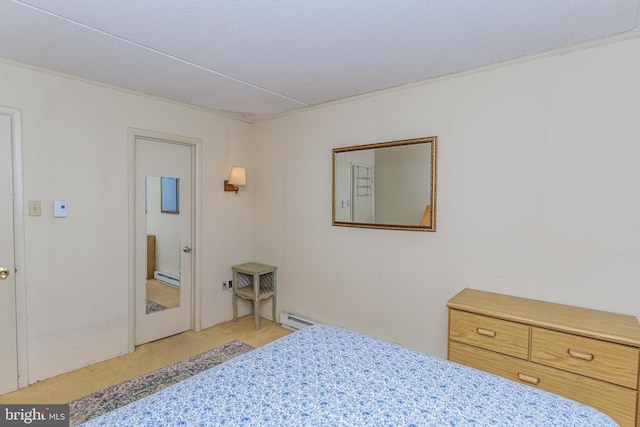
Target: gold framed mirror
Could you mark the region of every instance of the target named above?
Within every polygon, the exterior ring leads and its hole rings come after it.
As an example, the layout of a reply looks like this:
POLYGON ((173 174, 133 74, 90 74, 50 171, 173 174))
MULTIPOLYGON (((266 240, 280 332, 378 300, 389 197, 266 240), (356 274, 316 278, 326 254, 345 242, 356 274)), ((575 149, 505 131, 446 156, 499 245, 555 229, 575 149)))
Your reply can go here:
POLYGON ((332 219, 334 226, 422 231, 436 231, 436 200, 437 136, 337 148, 333 149, 332 219))

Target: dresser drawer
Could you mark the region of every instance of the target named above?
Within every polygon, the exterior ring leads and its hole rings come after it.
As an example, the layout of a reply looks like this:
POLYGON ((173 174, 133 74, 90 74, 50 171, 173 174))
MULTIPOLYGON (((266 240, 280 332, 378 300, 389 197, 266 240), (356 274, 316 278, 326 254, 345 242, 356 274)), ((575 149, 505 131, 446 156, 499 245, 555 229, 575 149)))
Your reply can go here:
POLYGON ((450 310, 449 317, 449 339, 469 344, 523 359, 528 359, 529 327, 521 324, 489 317, 456 310, 450 310))
POLYGON ((532 327, 531 360, 538 363, 610 382, 634 389, 638 388, 638 371, 639 349, 632 347, 564 333, 532 327))
POLYGON ((520 383, 535 387, 557 394, 593 407, 607 414, 622 426, 635 426, 638 395, 637 391, 541 365, 459 343, 449 341, 449 360, 477 369, 492 373, 520 383))

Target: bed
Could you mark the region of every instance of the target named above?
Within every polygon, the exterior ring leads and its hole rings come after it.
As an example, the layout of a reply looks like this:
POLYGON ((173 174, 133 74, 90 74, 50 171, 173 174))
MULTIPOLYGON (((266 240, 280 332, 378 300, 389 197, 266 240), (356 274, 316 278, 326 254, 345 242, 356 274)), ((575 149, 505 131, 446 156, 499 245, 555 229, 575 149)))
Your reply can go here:
POLYGON ((596 426, 601 427, 617 425, 612 419, 597 410, 568 399, 352 331, 326 326, 312 326, 299 331, 222 364, 152 395, 89 421, 84 426, 323 426, 596 426))

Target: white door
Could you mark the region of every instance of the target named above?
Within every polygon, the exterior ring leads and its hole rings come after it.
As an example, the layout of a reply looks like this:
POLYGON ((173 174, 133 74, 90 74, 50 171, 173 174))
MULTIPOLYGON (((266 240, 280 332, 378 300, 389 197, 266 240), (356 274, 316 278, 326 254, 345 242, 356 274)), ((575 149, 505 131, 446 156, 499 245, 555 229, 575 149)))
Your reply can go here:
POLYGON ((11 117, 0 113, 0 344, 0 394, 16 390, 18 386, 17 363, 16 307, 14 239, 13 202, 13 188, 11 124, 11 117))
POLYGON ((194 234, 192 212, 193 146, 137 136, 135 140, 135 288, 135 344, 138 345, 192 329, 193 255, 191 249, 194 234))
POLYGON ((351 216, 353 222, 362 223, 375 223, 374 200, 374 166, 366 164, 352 163, 352 184, 351 193, 352 209, 351 216))

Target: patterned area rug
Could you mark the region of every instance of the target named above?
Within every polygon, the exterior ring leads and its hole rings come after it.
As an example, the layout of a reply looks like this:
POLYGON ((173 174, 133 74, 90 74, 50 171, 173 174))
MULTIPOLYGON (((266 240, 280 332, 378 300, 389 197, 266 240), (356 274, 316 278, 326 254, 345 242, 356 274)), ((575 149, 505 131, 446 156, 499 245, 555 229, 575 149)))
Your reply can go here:
POLYGON ((238 340, 235 340, 193 357, 118 384, 70 402, 70 426, 75 426, 110 411, 156 392, 241 354, 246 353, 254 348, 238 340))
POLYGON ((154 301, 147 299, 146 300, 146 314, 155 313, 153 312, 162 311, 166 309, 166 307, 165 306, 158 303, 154 301))

